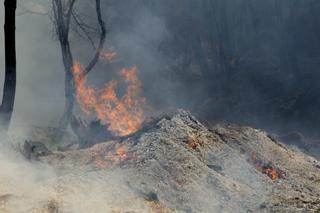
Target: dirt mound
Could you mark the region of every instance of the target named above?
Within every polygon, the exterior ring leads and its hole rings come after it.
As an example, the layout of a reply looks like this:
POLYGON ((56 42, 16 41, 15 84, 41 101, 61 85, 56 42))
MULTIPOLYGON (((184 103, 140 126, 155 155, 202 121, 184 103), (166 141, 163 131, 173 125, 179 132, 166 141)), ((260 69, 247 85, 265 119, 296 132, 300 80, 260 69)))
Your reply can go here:
MULTIPOLYGON (((37 178, 37 185, 41 188, 49 188, 48 193, 40 199, 32 199, 33 194, 13 189, 10 194, 0 190, 0 201, 3 205, 3 209, 10 209, 28 199, 32 200, 28 208, 36 212, 44 209, 48 212, 223 212, 320 212, 320 163, 315 159, 295 150, 290 149, 270 137, 266 133, 252 128, 229 125, 219 127, 209 130, 188 112, 179 110, 175 115, 150 123, 147 127, 128 137, 102 143, 87 149, 62 152, 57 152, 45 157, 40 157, 41 164, 49 165, 56 175, 50 178, 37 178)), ((3 183, 5 174, 0 174, 0 183, 3 183)))

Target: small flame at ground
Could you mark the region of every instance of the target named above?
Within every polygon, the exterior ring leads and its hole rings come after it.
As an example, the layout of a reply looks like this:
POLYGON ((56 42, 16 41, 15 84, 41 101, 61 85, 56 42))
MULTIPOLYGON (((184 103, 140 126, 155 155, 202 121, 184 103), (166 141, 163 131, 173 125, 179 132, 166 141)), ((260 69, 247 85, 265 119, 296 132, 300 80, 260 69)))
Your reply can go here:
POLYGON ((283 177, 285 175, 282 172, 278 171, 272 163, 272 162, 265 163, 261 160, 254 154, 251 157, 251 159, 256 169, 262 173, 267 175, 271 180, 276 180, 283 177))
POLYGON ((104 88, 100 89, 93 88, 86 85, 86 77, 84 74, 81 64, 77 63, 73 66, 74 83, 75 81, 76 98, 80 106, 81 110, 87 114, 95 113, 95 114, 99 120, 106 124, 109 131, 118 136, 124 136, 136 132, 141 126, 144 120, 143 109, 145 102, 145 98, 141 97, 140 94, 141 84, 137 76, 137 66, 127 69, 122 69, 119 73, 127 87, 124 95, 120 99, 117 95, 115 89, 118 83, 115 79, 106 84, 104 88))
POLYGON ((116 144, 116 145, 107 151, 102 150, 98 147, 94 147, 92 150, 92 154, 94 158, 94 163, 97 168, 102 169, 111 168, 117 165, 121 164, 121 162, 128 161, 133 161, 137 160, 137 157, 133 154, 127 151, 127 149, 124 145, 118 144, 116 144))

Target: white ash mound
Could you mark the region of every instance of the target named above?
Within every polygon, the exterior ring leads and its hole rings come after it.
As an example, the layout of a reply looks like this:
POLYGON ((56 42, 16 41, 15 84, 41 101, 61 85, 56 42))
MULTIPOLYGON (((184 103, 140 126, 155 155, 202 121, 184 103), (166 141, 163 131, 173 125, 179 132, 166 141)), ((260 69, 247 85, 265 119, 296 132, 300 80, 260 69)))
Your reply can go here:
MULTIPOLYGON (((252 128, 229 125, 208 129, 189 113, 180 109, 175 115, 152 122, 134 134, 129 136, 98 144, 87 149, 51 153, 47 156, 40 156, 36 167, 31 163, 27 163, 34 175, 27 175, 27 184, 32 182, 32 192, 26 189, 19 190, 19 178, 10 179, 10 175, 16 171, 0 172, 0 201, 4 212, 67 212, 172 212, 320 212, 320 163, 314 158, 295 150, 289 148, 273 139, 266 133, 252 128), (54 175, 45 175, 40 178, 38 174, 44 173, 48 169, 43 169, 43 165, 50 168, 54 175)), ((19 161, 15 167, 17 171, 26 164, 19 161)), ((2 161, 1 166, 6 166, 6 161, 2 161)))

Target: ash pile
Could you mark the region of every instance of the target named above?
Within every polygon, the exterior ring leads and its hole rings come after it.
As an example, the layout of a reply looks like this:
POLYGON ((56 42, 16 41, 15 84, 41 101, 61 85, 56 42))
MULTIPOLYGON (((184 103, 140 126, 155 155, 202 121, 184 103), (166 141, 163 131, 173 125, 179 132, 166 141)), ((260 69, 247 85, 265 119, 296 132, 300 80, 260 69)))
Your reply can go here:
POLYGON ((211 212, 320 212, 320 162, 314 158, 294 149, 289 148, 264 132, 253 128, 230 125, 219 126, 209 129, 188 112, 180 109, 176 114, 153 121, 137 132, 129 136, 114 139, 83 149, 64 151, 54 151, 37 158, 37 171, 44 171, 43 167, 49 168, 54 175, 50 175, 31 177, 37 180, 36 185, 32 193, 15 186, 15 178, 10 179, 0 172, 0 199, 2 211, 14 212, 18 205, 25 212, 98 212, 211 212))

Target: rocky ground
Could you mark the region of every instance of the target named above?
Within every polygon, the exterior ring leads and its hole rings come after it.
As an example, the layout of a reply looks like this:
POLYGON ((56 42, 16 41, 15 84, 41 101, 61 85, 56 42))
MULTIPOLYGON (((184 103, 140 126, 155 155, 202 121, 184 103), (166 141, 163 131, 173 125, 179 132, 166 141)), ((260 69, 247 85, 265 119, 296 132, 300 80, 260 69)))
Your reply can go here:
POLYGON ((247 127, 228 125, 208 129, 189 113, 180 109, 175 115, 166 117, 152 121, 138 132, 130 136, 105 142, 86 149, 60 152, 56 151, 46 153, 31 162, 14 165, 16 175, 11 178, 12 169, 6 164, 0 164, 2 168, 10 168, 0 171, 0 212, 71 212, 206 212, 320 212, 320 162, 296 149, 292 149, 282 144, 275 138, 262 131, 247 127), (30 168, 35 174, 26 175, 24 171, 30 168), (20 182, 25 179, 26 183, 22 188, 20 182))

